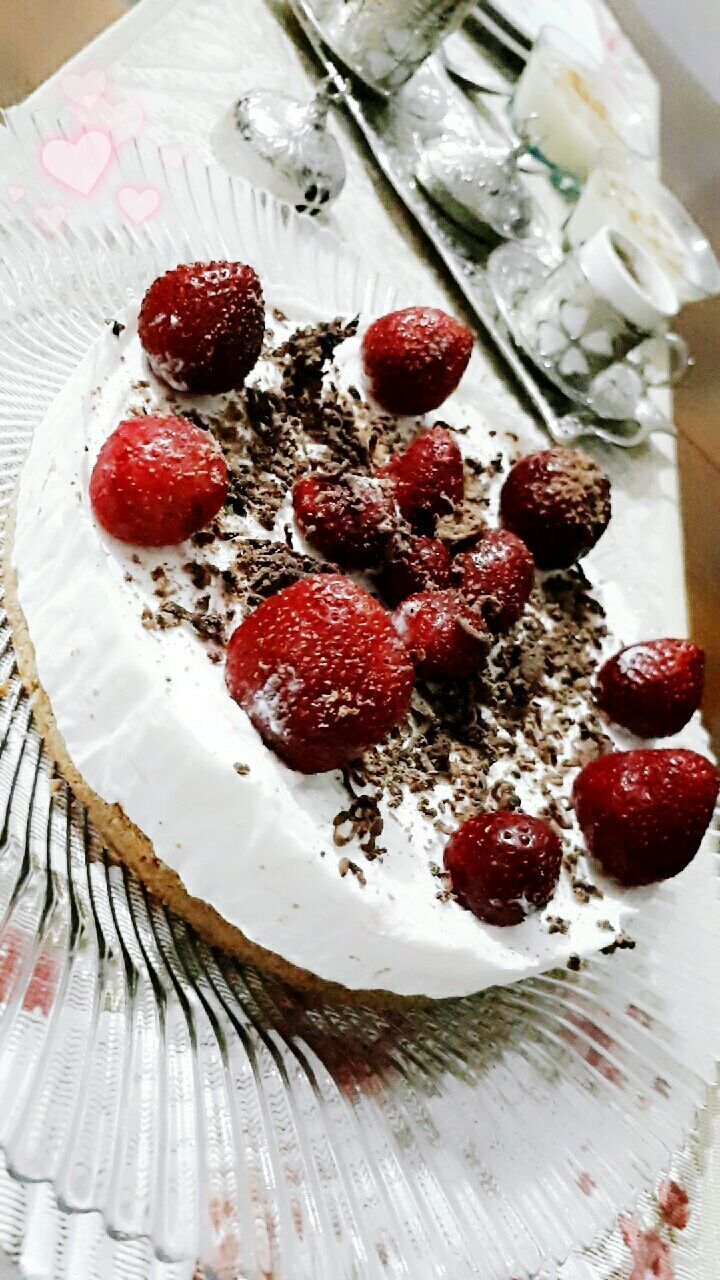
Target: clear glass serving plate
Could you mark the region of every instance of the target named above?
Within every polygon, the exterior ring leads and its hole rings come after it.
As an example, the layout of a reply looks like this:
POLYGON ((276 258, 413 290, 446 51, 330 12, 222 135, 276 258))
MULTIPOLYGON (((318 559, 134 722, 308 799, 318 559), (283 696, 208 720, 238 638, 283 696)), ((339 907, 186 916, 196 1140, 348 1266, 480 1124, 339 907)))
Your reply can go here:
MULTIPOLYGON (((682 879, 664 886, 635 932, 636 948, 473 998, 397 1014, 320 1007, 209 950, 106 856, 65 786, 53 778, 16 671, 7 624, 0 635, 0 1242, 33 1277, 259 1280, 508 1280, 550 1271, 592 1240, 654 1183, 693 1128, 720 1043, 718 844, 715 836, 682 879)), ((163 190, 161 211, 137 230, 111 215, 81 219, 48 236, 18 210, 0 215, 0 503, 5 510, 33 429, 95 336, 157 273, 180 260, 229 255, 252 262, 267 281, 297 282, 332 315, 385 310, 410 299, 322 230, 218 171, 190 161, 170 170, 155 148, 131 146, 118 155, 121 178, 163 190)))

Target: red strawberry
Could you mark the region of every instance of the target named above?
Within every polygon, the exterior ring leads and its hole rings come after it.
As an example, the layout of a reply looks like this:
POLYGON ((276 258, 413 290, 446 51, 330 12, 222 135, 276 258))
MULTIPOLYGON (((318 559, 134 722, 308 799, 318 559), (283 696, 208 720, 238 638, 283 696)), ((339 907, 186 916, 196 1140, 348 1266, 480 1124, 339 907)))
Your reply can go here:
POLYGON ((392 616, 396 629, 413 656, 418 674, 424 679, 441 680, 467 677, 477 671, 483 663, 488 651, 488 637, 482 617, 454 591, 425 591, 406 599, 392 616))
POLYGON ((242 706, 266 743, 290 766, 306 774, 336 769, 382 739, 407 714, 415 678, 408 653, 382 606, 352 581, 339 575, 307 577, 269 598, 244 620, 231 637, 227 650, 226 681, 232 697, 242 706))
POLYGON ((91 476, 89 490, 91 503, 97 520, 108 533, 122 541, 147 546, 178 544, 208 523, 224 504, 227 491, 227 468, 219 447, 207 433, 182 417, 147 417, 123 421, 102 446, 91 476))
POLYGON ((712 763, 696 752, 662 747, 610 754, 593 761, 584 767, 575 781, 573 799, 577 815, 587 846, 606 874, 627 886, 643 885, 675 876, 685 868, 696 854, 712 817, 720 783, 712 763))
POLYGON ((140 309, 138 329, 140 340, 155 375, 176 390, 202 394, 217 394, 241 385, 258 360, 264 336, 264 307, 260 282, 253 268, 237 262, 215 261, 180 265, 157 278, 147 290, 140 309))
POLYGON ((401 514, 416 528, 423 532, 432 531, 437 518, 452 512, 462 503, 464 495, 464 471, 461 453, 449 430, 437 425, 417 438, 403 453, 396 455, 378 472, 379 476, 388 478, 401 514))
POLYGON ((411 535, 398 541, 391 552, 389 561, 378 579, 378 584, 384 597, 391 606, 396 606, 409 596, 434 588, 443 588, 449 585, 452 560, 450 553, 444 543, 432 537, 411 535))
POLYGON ((598 704, 608 717, 638 736, 646 738, 664 737, 680 731, 699 707, 703 695, 705 656, 701 649, 688 640, 666 638, 636 644, 625 648, 606 662, 599 672, 597 695, 598 704))
POLYGON ((363 366, 372 396, 387 412, 398 415, 423 415, 439 407, 456 389, 469 361, 473 344, 473 335, 468 328, 441 310, 427 307, 411 307, 382 316, 369 326, 362 341, 363 366))
POLYGON ((495 632, 507 631, 518 621, 530 597, 534 582, 534 562, 525 544, 513 534, 504 530, 488 530, 477 545, 456 559, 454 569, 459 590, 474 605, 480 605, 488 628, 495 632))
POLYGON ((537 567, 543 570, 567 568, 594 546, 608 525, 611 513, 609 481, 598 465, 582 451, 564 448, 554 448, 524 457, 511 468, 502 488, 500 509, 503 525, 523 539, 533 556, 537 567))
POLYGON ((450 876, 453 891, 461 904, 471 911, 481 920, 497 926, 519 925, 528 914, 546 906, 552 897, 559 879, 562 857, 561 843, 554 830, 544 821, 515 812, 498 812, 475 816, 466 821, 451 838, 445 850, 444 865, 450 876))
POLYGON ((386 558, 397 524, 397 515, 394 502, 381 481, 358 475, 331 477, 315 474, 297 481, 293 489, 293 506, 299 528, 310 544, 324 556, 345 568, 358 569, 380 568, 386 558))

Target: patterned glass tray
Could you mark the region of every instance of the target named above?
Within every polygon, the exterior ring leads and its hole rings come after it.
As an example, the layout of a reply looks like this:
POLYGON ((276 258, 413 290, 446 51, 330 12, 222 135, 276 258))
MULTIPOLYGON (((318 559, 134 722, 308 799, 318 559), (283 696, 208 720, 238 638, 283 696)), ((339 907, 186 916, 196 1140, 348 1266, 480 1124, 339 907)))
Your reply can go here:
MULTIPOLYGON (((212 952, 158 905, 97 844, 84 813, 51 772, 17 676, 9 630, 2 625, 0 646, 0 1241, 22 1261, 26 1276, 249 1280, 504 1280, 550 1271, 594 1238, 658 1178, 692 1129, 720 1044, 720 988, 705 975, 719 973, 718 841, 714 836, 680 883, 666 885, 635 932, 636 949, 469 999, 393 1014, 319 1007, 212 952)), ((122 306, 139 297, 150 278, 178 260, 227 255, 250 261, 269 282, 298 283, 331 313, 388 309, 405 297, 321 230, 220 172, 189 161, 170 171, 154 148, 132 145, 117 160, 127 180, 163 190, 162 211, 139 230, 114 217, 86 219, 47 236, 20 213, 0 216, 0 499, 3 514, 34 427, 95 336, 122 306)), ((508 395, 505 414, 521 414, 508 395)))

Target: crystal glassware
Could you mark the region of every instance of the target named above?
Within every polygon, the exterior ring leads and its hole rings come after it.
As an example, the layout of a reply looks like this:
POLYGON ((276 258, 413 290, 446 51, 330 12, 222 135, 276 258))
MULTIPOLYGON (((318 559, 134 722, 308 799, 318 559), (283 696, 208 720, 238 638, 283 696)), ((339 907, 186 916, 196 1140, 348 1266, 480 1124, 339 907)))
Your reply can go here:
POLYGON ((474 0, 313 0, 312 10, 327 42, 344 63, 371 88, 386 96, 401 88, 447 35, 457 29, 474 7, 474 0))
POLYGON ((648 387, 676 383, 687 368, 688 354, 684 341, 678 334, 666 332, 668 322, 679 310, 679 300, 669 280, 652 259, 636 243, 606 225, 526 292, 518 306, 516 316, 519 338, 547 376, 573 400, 605 418, 629 418, 648 387))
POLYGON ((603 224, 610 223, 640 244, 655 260, 671 281, 681 301, 690 302, 720 294, 720 265, 705 235, 675 195, 651 174, 638 169, 631 156, 614 150, 603 156, 601 164, 590 177, 565 226, 565 240, 570 249, 585 243, 603 224))
MULTIPOLYGON (((29 1276, 169 1280, 408 1280, 523 1280, 539 1274, 588 1275, 588 1256, 577 1253, 668 1171, 715 1076, 720 1042, 720 987, 705 978, 720 967, 717 835, 682 876, 661 886, 619 952, 468 999, 395 1010, 326 1007, 207 949, 101 850, 80 805, 53 779, 17 677, 7 622, 0 612, 0 813, 0 1246, 29 1276)), ((4 518, 31 434, 110 319, 137 307, 150 280, 189 256, 238 257, 257 266, 269 299, 300 298, 312 316, 374 316, 418 300, 392 258, 383 274, 322 227, 192 155, 177 169, 145 138, 118 150, 117 174, 133 186, 162 185, 164 200, 155 218, 136 228, 113 213, 47 234, 32 223, 29 210, 1 206, 0 313, 0 521, 4 518)), ((613 520, 627 533, 593 552, 596 565, 631 599, 642 634, 677 634, 682 587, 675 506, 657 491, 670 466, 651 449, 603 457, 614 479, 613 520)), ((545 447, 545 437, 488 365, 466 387, 523 453, 545 447)), ((442 306, 444 295, 430 283, 423 300, 442 306)), ((707 741, 697 724, 691 745, 707 752, 707 741)), ((48 627, 61 627, 62 618, 49 608, 48 627)), ((488 466, 500 442, 487 437, 488 466)))
POLYGON ((344 186, 346 174, 345 162, 339 144, 327 127, 327 117, 330 106, 338 91, 329 81, 323 81, 311 103, 304 103, 280 91, 260 88, 251 90, 242 95, 220 121, 213 132, 212 143, 216 159, 227 168, 293 206, 297 211, 314 215, 326 208, 339 196, 344 186))
POLYGON ((516 88, 511 107, 513 125, 519 135, 549 167, 554 185, 566 194, 576 196, 604 153, 611 148, 628 151, 638 158, 648 158, 652 153, 652 143, 642 114, 625 95, 604 66, 582 45, 561 29, 545 26, 535 43, 516 88))

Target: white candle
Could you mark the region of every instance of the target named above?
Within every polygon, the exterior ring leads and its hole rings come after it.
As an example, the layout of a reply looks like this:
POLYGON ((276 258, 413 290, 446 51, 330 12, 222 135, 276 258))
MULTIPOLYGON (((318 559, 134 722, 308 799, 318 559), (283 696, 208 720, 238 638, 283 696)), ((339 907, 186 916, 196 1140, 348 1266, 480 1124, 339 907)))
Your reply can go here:
POLYGON ((550 164, 583 183, 597 165, 602 151, 610 147, 626 145, 629 133, 636 148, 639 117, 626 103, 597 62, 563 32, 545 27, 532 51, 517 87, 513 105, 514 122, 519 134, 530 141, 550 164), (623 129, 623 141, 617 131, 621 125, 623 129))

